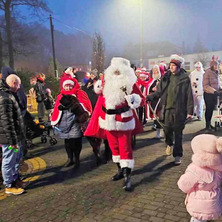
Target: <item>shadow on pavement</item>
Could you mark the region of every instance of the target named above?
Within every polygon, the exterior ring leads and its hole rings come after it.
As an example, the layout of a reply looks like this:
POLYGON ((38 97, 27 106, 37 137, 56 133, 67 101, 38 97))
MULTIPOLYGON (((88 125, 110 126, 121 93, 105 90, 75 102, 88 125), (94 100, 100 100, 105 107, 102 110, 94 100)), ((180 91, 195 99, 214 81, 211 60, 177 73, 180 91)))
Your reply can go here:
POLYGON ((158 177, 165 171, 173 167, 176 167, 174 163, 175 162, 171 162, 161 166, 155 169, 154 168, 159 164, 164 161, 167 157, 168 156, 162 156, 158 158, 145 166, 141 169, 140 169, 133 171, 133 175, 141 175, 145 173, 149 173, 151 174, 147 176, 143 176, 143 178, 139 181, 135 183, 132 184, 134 190, 138 185, 139 187, 141 184, 145 184, 151 182, 155 180, 158 180, 158 177))

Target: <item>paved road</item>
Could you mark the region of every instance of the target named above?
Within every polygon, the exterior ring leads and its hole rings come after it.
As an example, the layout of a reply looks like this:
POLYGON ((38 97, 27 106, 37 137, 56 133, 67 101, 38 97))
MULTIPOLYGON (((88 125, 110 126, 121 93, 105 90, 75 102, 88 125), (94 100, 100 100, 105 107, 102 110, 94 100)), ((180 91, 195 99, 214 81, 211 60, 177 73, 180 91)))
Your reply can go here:
MULTIPOLYGON (((39 176, 36 180, 30 183, 27 189, 27 193, 17 197, 13 196, 8 197, 0 202, 0 221, 42 221, 51 221, 55 222, 64 221, 78 221, 85 222, 90 221, 134 222, 151 221, 155 222, 170 221, 188 222, 190 218, 186 211, 184 204, 185 195, 178 189, 176 184, 178 179, 190 162, 191 155, 190 140, 204 128, 204 122, 194 121, 186 126, 184 133, 184 155, 181 166, 174 166, 172 157, 165 156, 165 147, 164 140, 153 139, 156 133, 151 130, 151 126, 146 126, 144 133, 138 136, 134 154, 136 163, 132 178, 134 191, 130 193, 122 190, 122 181, 113 182, 110 179, 116 171, 116 166, 111 162, 97 167, 92 151, 89 145, 85 141, 81 155, 81 166, 79 170, 75 170, 71 167, 66 170, 62 167, 66 160, 66 156, 65 151, 61 142, 52 147, 48 144, 43 145, 37 140, 36 142, 38 146, 31 151, 34 157, 38 157, 44 160, 47 165, 45 171, 44 169, 31 173, 30 177, 39 176)), ((215 136, 222 134, 222 128, 221 131, 214 132, 215 136)))

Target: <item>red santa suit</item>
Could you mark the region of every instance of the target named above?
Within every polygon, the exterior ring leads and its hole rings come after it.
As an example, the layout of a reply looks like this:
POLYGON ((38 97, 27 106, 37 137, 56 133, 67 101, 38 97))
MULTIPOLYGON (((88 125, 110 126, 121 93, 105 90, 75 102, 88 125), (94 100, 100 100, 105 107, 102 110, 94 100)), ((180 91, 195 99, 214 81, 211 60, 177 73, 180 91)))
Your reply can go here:
POLYGON ((143 128, 137 117, 135 110, 138 107, 145 104, 145 99, 141 92, 136 84, 137 78, 128 60, 121 58, 113 58, 110 66, 105 70, 104 81, 98 80, 93 87, 96 93, 100 94, 99 98, 88 126, 85 132, 85 136, 94 136, 102 138, 107 137, 113 156, 113 161, 116 163, 120 163, 121 169, 126 167, 132 169, 134 165, 131 142, 131 136, 136 133, 141 132, 143 128), (123 91, 123 87, 125 87, 125 92, 123 91))

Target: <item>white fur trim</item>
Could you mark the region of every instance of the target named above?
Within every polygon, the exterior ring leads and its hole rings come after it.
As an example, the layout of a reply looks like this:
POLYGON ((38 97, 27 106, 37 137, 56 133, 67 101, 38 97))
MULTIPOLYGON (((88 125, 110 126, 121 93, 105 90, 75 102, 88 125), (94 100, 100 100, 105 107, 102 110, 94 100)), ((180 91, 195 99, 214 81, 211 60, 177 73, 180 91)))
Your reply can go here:
POLYGON ((60 109, 59 112, 57 119, 55 121, 51 121, 51 125, 54 126, 58 123, 61 117, 62 113, 62 111, 60 109))
POLYGON ((133 169, 134 167, 135 162, 134 159, 120 159, 120 164, 121 168, 127 167, 133 169))
POLYGON ((133 114, 132 110, 130 109, 131 110, 121 113, 121 116, 122 118, 131 117, 133 114))
POLYGON ((112 158, 113 162, 116 163, 120 163, 120 156, 118 155, 113 155, 112 158))
POLYGON ((181 65, 185 62, 184 58, 183 58, 176 54, 172 54, 174 55, 171 55, 170 60, 176 60, 180 62, 181 64, 181 65))
POLYGON ((102 80, 97 80, 94 84, 94 92, 97 94, 101 94, 102 92, 103 87, 102 86, 102 80))
POLYGON ((104 129, 107 130, 111 131, 112 130, 119 131, 123 130, 121 131, 133 130, 135 127, 135 120, 134 118, 131 120, 127 122, 120 122, 115 120, 115 115, 106 115, 106 119, 104 121, 100 116, 99 119, 99 126, 104 129))
POLYGON ((63 89, 65 85, 70 85, 74 86, 74 82, 72 80, 68 79, 69 80, 65 80, 63 83, 63 89))

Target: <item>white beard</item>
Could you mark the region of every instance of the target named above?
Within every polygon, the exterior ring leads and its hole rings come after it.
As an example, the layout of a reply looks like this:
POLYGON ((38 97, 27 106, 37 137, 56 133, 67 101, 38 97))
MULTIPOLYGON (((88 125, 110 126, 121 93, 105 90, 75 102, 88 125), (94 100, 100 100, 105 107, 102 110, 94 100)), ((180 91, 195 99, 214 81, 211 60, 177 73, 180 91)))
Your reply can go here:
POLYGON ((115 109, 115 106, 124 103, 125 99, 124 97, 126 93, 120 88, 126 86, 127 88, 127 94, 130 94, 132 91, 133 83, 126 78, 126 77, 122 75, 118 75, 110 74, 109 76, 105 76, 107 77, 105 83, 104 89, 103 90, 103 94, 105 98, 106 106, 107 109, 115 109))

